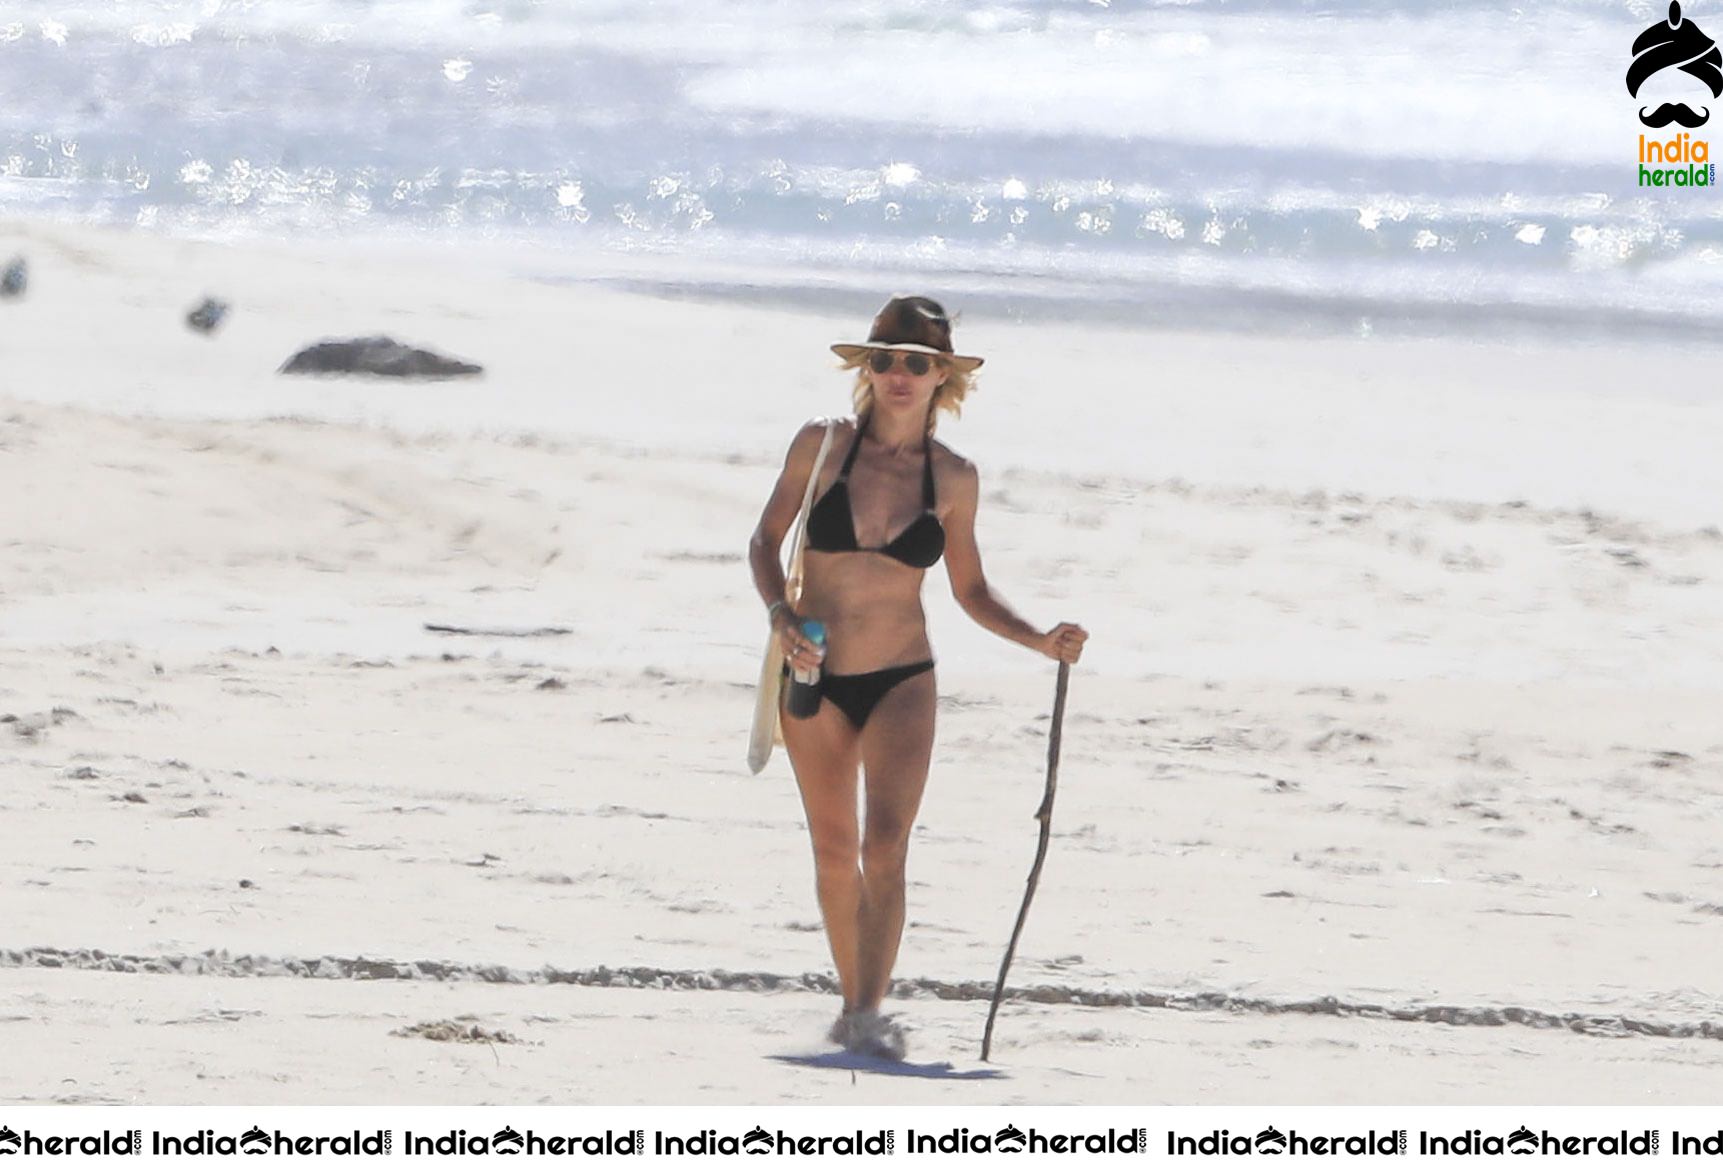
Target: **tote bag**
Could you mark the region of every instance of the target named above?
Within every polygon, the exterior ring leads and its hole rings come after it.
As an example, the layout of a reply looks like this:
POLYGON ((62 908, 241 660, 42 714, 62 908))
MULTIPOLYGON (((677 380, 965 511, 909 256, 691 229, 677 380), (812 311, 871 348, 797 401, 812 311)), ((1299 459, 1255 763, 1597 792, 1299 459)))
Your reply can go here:
MULTIPOLYGON (((783 675, 784 655, 780 633, 774 627, 769 629, 756 695, 756 706, 749 740, 748 765, 753 774, 758 774, 769 761, 774 747, 782 743, 779 704, 783 675)), ((804 493, 801 508, 794 527, 790 565, 786 581, 786 601, 793 607, 798 603, 801 590, 807 520, 821 469, 830 449, 836 421, 827 421, 823 439, 804 493)))

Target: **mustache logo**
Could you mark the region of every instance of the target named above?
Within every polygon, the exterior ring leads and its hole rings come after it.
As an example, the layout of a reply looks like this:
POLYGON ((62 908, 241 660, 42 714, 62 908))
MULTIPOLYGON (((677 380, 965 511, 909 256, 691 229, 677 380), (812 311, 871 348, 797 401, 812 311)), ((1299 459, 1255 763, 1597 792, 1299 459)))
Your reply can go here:
MULTIPOLYGON (((1625 79, 1629 94, 1636 98, 1645 82, 1663 70, 1674 69, 1698 79, 1709 89, 1714 99, 1723 97, 1723 55, 1717 43, 1682 13, 1679 0, 1670 0, 1667 20, 1651 25, 1633 43, 1633 60, 1625 79)), ((1646 127, 1661 128, 1673 122, 1691 130, 1705 125, 1710 116, 1707 107, 1697 110, 1683 102, 1665 102, 1649 112, 1644 105, 1639 109, 1639 119, 1646 127)))
POLYGON ((1669 103, 1665 102, 1647 115, 1645 106, 1640 108, 1639 120, 1648 127, 1659 128, 1666 126, 1673 122, 1688 128, 1697 128, 1705 124, 1710 116, 1707 108, 1697 111, 1683 103, 1669 103))

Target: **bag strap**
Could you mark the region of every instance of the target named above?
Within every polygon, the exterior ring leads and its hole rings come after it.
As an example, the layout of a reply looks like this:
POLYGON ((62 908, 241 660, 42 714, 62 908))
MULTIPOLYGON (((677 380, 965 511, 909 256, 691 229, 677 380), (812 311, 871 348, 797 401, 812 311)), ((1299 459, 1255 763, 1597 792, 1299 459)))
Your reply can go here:
POLYGON ((827 420, 825 432, 804 492, 801 509, 796 521, 789 572, 786 578, 786 600, 793 606, 798 602, 801 590, 803 574, 803 555, 806 543, 807 522, 820 473, 830 450, 835 430, 836 420, 827 420))

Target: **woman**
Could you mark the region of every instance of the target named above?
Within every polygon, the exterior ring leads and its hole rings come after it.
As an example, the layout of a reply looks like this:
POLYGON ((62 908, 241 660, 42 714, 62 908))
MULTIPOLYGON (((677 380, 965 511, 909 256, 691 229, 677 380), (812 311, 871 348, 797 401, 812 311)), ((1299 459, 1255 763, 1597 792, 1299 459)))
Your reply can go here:
POLYGON ((932 438, 939 410, 957 412, 981 359, 953 353, 949 320, 938 303, 923 297, 893 297, 874 319, 867 343, 832 345, 856 376, 856 419, 837 426, 808 520, 803 593, 795 608, 788 603, 779 550, 798 512, 826 428, 812 421, 796 437, 749 546, 753 577, 795 670, 822 669, 819 711, 804 720, 782 713, 784 740, 801 792, 814 850, 818 898, 843 997, 843 1009, 830 1039, 856 1051, 898 1059, 904 1052, 902 1029, 880 1013, 903 930, 907 843, 928 774, 935 725, 936 677, 919 594, 924 572, 943 556, 954 597, 973 620, 993 632, 1063 662, 1077 662, 1088 633, 1068 622, 1042 632, 1017 615, 991 588, 983 572, 973 528, 979 495, 976 467, 932 438), (827 627, 825 649, 806 639, 802 622, 817 618, 827 627), (858 767, 865 775, 865 819, 858 830, 856 791, 858 767))

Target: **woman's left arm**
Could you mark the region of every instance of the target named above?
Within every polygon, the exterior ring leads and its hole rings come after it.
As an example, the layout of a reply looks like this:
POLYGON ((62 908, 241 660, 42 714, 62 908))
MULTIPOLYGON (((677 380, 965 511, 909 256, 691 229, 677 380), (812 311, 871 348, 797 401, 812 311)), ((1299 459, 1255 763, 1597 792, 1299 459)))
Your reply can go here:
POLYGON ((951 480, 948 512, 944 524, 946 538, 944 556, 954 598, 973 620, 987 630, 1060 661, 1076 663, 1089 634, 1079 624, 1063 622, 1042 633, 1013 610, 994 590, 985 577, 975 535, 975 521, 979 498, 979 476, 974 464, 959 458, 960 468, 951 480))

